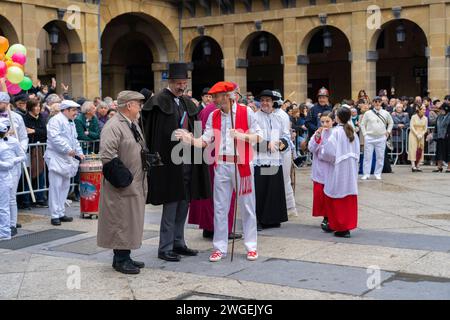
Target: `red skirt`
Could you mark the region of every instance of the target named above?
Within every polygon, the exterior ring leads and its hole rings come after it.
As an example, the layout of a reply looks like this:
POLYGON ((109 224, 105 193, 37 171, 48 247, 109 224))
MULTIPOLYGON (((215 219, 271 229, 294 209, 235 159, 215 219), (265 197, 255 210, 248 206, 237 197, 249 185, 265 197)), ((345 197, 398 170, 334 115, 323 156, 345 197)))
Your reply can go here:
POLYGON ((349 231, 354 229, 357 227, 358 205, 357 195, 350 195, 344 198, 339 199, 331 198, 324 194, 326 206, 326 213, 328 217, 329 225, 330 229, 337 231, 349 231))
POLYGON ((313 217, 326 217, 326 208, 325 204, 326 204, 324 189, 324 185, 320 183, 313 181, 313 202, 312 213, 313 217))

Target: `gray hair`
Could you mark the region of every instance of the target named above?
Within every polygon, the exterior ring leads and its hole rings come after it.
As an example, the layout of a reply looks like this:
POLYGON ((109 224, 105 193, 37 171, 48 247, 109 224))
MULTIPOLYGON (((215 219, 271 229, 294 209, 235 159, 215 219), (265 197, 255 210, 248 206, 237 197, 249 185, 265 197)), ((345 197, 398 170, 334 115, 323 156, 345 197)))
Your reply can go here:
POLYGON ((109 109, 109 107, 108 103, 107 103, 103 101, 101 102, 97 105, 97 110, 98 110, 103 107, 107 107, 105 108, 109 109))
POLYGON ((50 94, 46 99, 45 101, 48 106, 49 106, 55 103, 61 103, 62 101, 62 99, 56 94, 50 94))
POLYGON ((84 114, 88 112, 94 104, 92 101, 85 101, 81 107, 81 113, 83 113, 84 114))

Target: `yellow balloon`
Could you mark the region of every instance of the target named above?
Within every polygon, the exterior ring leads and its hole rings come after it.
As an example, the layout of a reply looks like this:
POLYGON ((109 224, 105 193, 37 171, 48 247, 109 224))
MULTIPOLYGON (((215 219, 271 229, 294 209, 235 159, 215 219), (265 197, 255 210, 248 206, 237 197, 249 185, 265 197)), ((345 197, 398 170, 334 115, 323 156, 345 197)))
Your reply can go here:
POLYGON ((7 52, 6 56, 10 58, 16 53, 19 52, 25 55, 26 57, 27 53, 27 49, 21 44, 15 44, 11 46, 7 52))
POLYGON ((23 81, 24 77, 24 73, 23 70, 16 66, 13 66, 8 68, 7 74, 6 76, 9 81, 14 84, 18 84, 23 81))

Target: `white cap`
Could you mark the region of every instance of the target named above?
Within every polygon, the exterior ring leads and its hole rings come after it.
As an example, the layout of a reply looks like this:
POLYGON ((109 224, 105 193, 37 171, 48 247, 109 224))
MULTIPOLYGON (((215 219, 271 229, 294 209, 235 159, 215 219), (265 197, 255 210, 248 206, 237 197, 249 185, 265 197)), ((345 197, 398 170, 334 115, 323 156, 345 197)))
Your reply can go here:
POLYGON ((8 93, 4 92, 0 92, 0 103, 10 103, 10 97, 8 93))
POLYGON ((60 109, 61 111, 69 108, 78 108, 81 106, 75 102, 71 100, 63 100, 60 105, 60 109))
POLYGON ((8 128, 4 123, 0 122, 0 133, 4 133, 8 132, 8 128))
POLYGON ((344 107, 349 109, 353 108, 347 104, 343 104, 342 107, 344 107))

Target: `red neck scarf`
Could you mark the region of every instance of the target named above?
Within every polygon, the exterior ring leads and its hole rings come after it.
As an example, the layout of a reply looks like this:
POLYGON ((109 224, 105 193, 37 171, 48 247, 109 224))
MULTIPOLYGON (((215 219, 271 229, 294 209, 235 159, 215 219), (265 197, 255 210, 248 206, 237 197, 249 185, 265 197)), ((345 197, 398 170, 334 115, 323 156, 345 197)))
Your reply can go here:
MULTIPOLYGON (((240 177, 240 186, 239 195, 244 195, 252 192, 252 181, 250 163, 252 156, 252 149, 249 142, 245 142, 237 139, 236 145, 238 153, 237 164, 240 177)), ((236 104, 236 114, 235 129, 244 133, 248 133, 249 129, 248 118, 248 111, 246 106, 236 104)), ((221 110, 219 109, 214 111, 213 118, 213 126, 215 138, 215 164, 216 166, 219 159, 219 153, 221 141, 221 110)))

